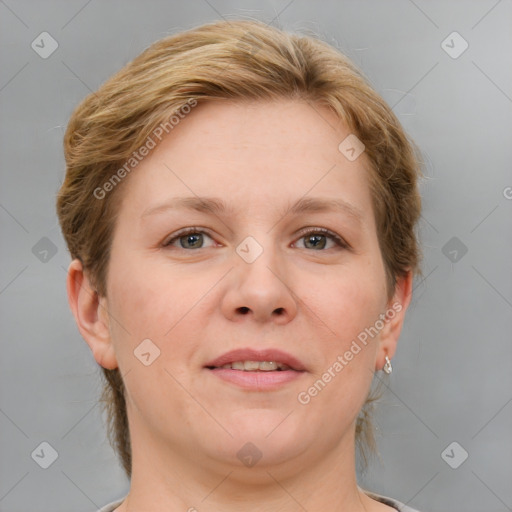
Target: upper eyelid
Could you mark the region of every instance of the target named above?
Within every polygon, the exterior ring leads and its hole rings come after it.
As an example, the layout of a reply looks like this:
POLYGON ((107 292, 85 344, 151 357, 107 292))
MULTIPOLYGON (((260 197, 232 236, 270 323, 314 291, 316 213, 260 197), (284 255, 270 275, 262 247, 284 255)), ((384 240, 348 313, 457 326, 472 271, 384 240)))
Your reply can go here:
POLYGON ((312 227, 302 228, 298 233, 298 237, 297 240, 311 233, 319 233, 331 238, 336 244, 347 249, 351 247, 349 243, 345 239, 345 238, 330 230, 326 228, 312 227))
POLYGON ((175 241, 184 236, 188 234, 193 234, 198 233, 205 234, 213 240, 214 237, 209 232, 206 228, 201 228, 192 227, 188 228, 184 228, 178 231, 174 234, 172 234, 165 238, 163 242, 162 241, 162 246, 168 246, 171 242, 175 241))
MULTIPOLYGON (((345 238, 326 228, 312 226, 301 228, 298 232, 294 233, 296 237, 294 242, 311 233, 319 233, 331 238, 336 244, 350 249, 350 244, 345 239, 345 238)), ((193 227, 179 229, 175 234, 170 235, 170 237, 165 239, 161 246, 168 247, 171 243, 188 234, 193 234, 198 233, 205 234, 214 241, 214 237, 207 228, 193 227)))

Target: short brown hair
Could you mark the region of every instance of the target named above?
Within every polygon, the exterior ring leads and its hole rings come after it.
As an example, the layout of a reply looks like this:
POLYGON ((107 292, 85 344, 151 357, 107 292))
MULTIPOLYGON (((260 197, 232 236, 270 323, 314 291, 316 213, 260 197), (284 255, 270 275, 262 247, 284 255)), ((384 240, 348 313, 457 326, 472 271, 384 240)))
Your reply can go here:
MULTIPOLYGON (((72 114, 64 138, 64 149, 67 168, 65 179, 57 197, 57 211, 62 231, 72 257, 80 260, 98 294, 105 297, 109 256, 124 180, 99 198, 97 191, 120 170, 160 124, 169 122, 170 117, 190 101, 298 99, 330 108, 365 145, 365 153, 371 164, 369 179, 379 242, 386 273, 389 298, 393 295, 397 279, 409 272, 420 274, 420 252, 415 229, 422 208, 417 183, 420 173, 420 152, 405 133, 393 112, 350 60, 336 49, 314 37, 291 34, 256 21, 240 21, 207 24, 157 41, 81 102, 72 114)), ((101 399, 107 412, 109 440, 120 458, 127 476, 131 478, 131 449, 123 381, 119 371, 102 368, 105 381, 101 399)), ((366 462, 365 447, 374 450, 375 441, 368 408, 375 398, 369 396, 356 423, 356 439, 366 462)))

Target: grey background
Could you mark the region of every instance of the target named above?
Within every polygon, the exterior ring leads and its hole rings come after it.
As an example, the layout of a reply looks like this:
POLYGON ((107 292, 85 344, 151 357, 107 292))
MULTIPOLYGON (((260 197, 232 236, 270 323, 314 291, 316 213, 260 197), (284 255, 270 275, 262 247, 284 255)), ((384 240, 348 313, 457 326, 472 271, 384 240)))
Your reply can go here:
MULTIPOLYGON (((0 82, 1 220, 0 273, 1 348, 0 369, 0 508, 1 512, 91 511, 127 493, 129 485, 106 439, 97 399, 100 391, 98 367, 75 325, 65 297, 65 272, 70 260, 56 221, 54 198, 64 174, 61 137, 74 105, 151 43, 168 34, 219 18, 253 17, 294 30, 311 29, 347 53, 359 65, 399 117, 408 132, 423 149, 426 178, 421 187, 424 204, 420 230, 424 251, 424 280, 418 280, 389 383, 377 409, 380 458, 358 482, 364 487, 396 498, 426 512, 497 512, 512 510, 512 343, 512 287, 510 265, 512 258, 512 3, 508 1, 289 1, 98 1, 0 1, 1 75, 0 82), (440 43, 455 30, 469 43, 469 48, 456 59, 448 55, 440 43), (47 469, 42 469, 30 455, 45 440, 58 452, 58 459, 47 469), (42 31, 48 31, 60 46, 44 60, 30 46, 42 31), (469 454, 468 459, 455 470, 440 455, 454 440, 469 454)), ((447 452, 453 465, 461 461, 462 448, 447 452)), ((447 42, 457 50, 461 41, 447 42)))

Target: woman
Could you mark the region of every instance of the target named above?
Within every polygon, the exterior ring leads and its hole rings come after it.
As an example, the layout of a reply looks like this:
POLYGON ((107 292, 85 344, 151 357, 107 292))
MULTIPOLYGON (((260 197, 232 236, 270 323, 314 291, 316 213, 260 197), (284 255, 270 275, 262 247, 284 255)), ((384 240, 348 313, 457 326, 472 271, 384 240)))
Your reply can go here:
POLYGON ((56 201, 60 223, 72 257, 67 280, 68 299, 79 329, 105 376, 104 400, 109 417, 109 434, 131 483, 128 496, 101 509, 115 512, 175 510, 202 511, 412 511, 398 501, 363 490, 356 484, 356 446, 371 450, 374 441, 367 408, 375 371, 389 374, 420 258, 415 228, 420 212, 418 154, 389 108, 348 59, 322 41, 285 33, 258 22, 234 21, 206 25, 156 42, 77 107, 65 134, 66 177, 56 201))

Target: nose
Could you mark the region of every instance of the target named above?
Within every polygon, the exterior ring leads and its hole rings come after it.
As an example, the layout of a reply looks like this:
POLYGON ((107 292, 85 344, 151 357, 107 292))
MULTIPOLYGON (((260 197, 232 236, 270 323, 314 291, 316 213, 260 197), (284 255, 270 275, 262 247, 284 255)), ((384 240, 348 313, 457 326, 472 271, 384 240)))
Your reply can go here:
POLYGON ((297 299, 288 281, 289 270, 286 266, 286 262, 269 247, 265 247, 260 255, 252 262, 246 261, 235 252, 233 256, 236 267, 228 275, 228 282, 226 291, 222 299, 222 312, 230 321, 241 321, 249 318, 259 323, 287 324, 297 315, 297 299))

